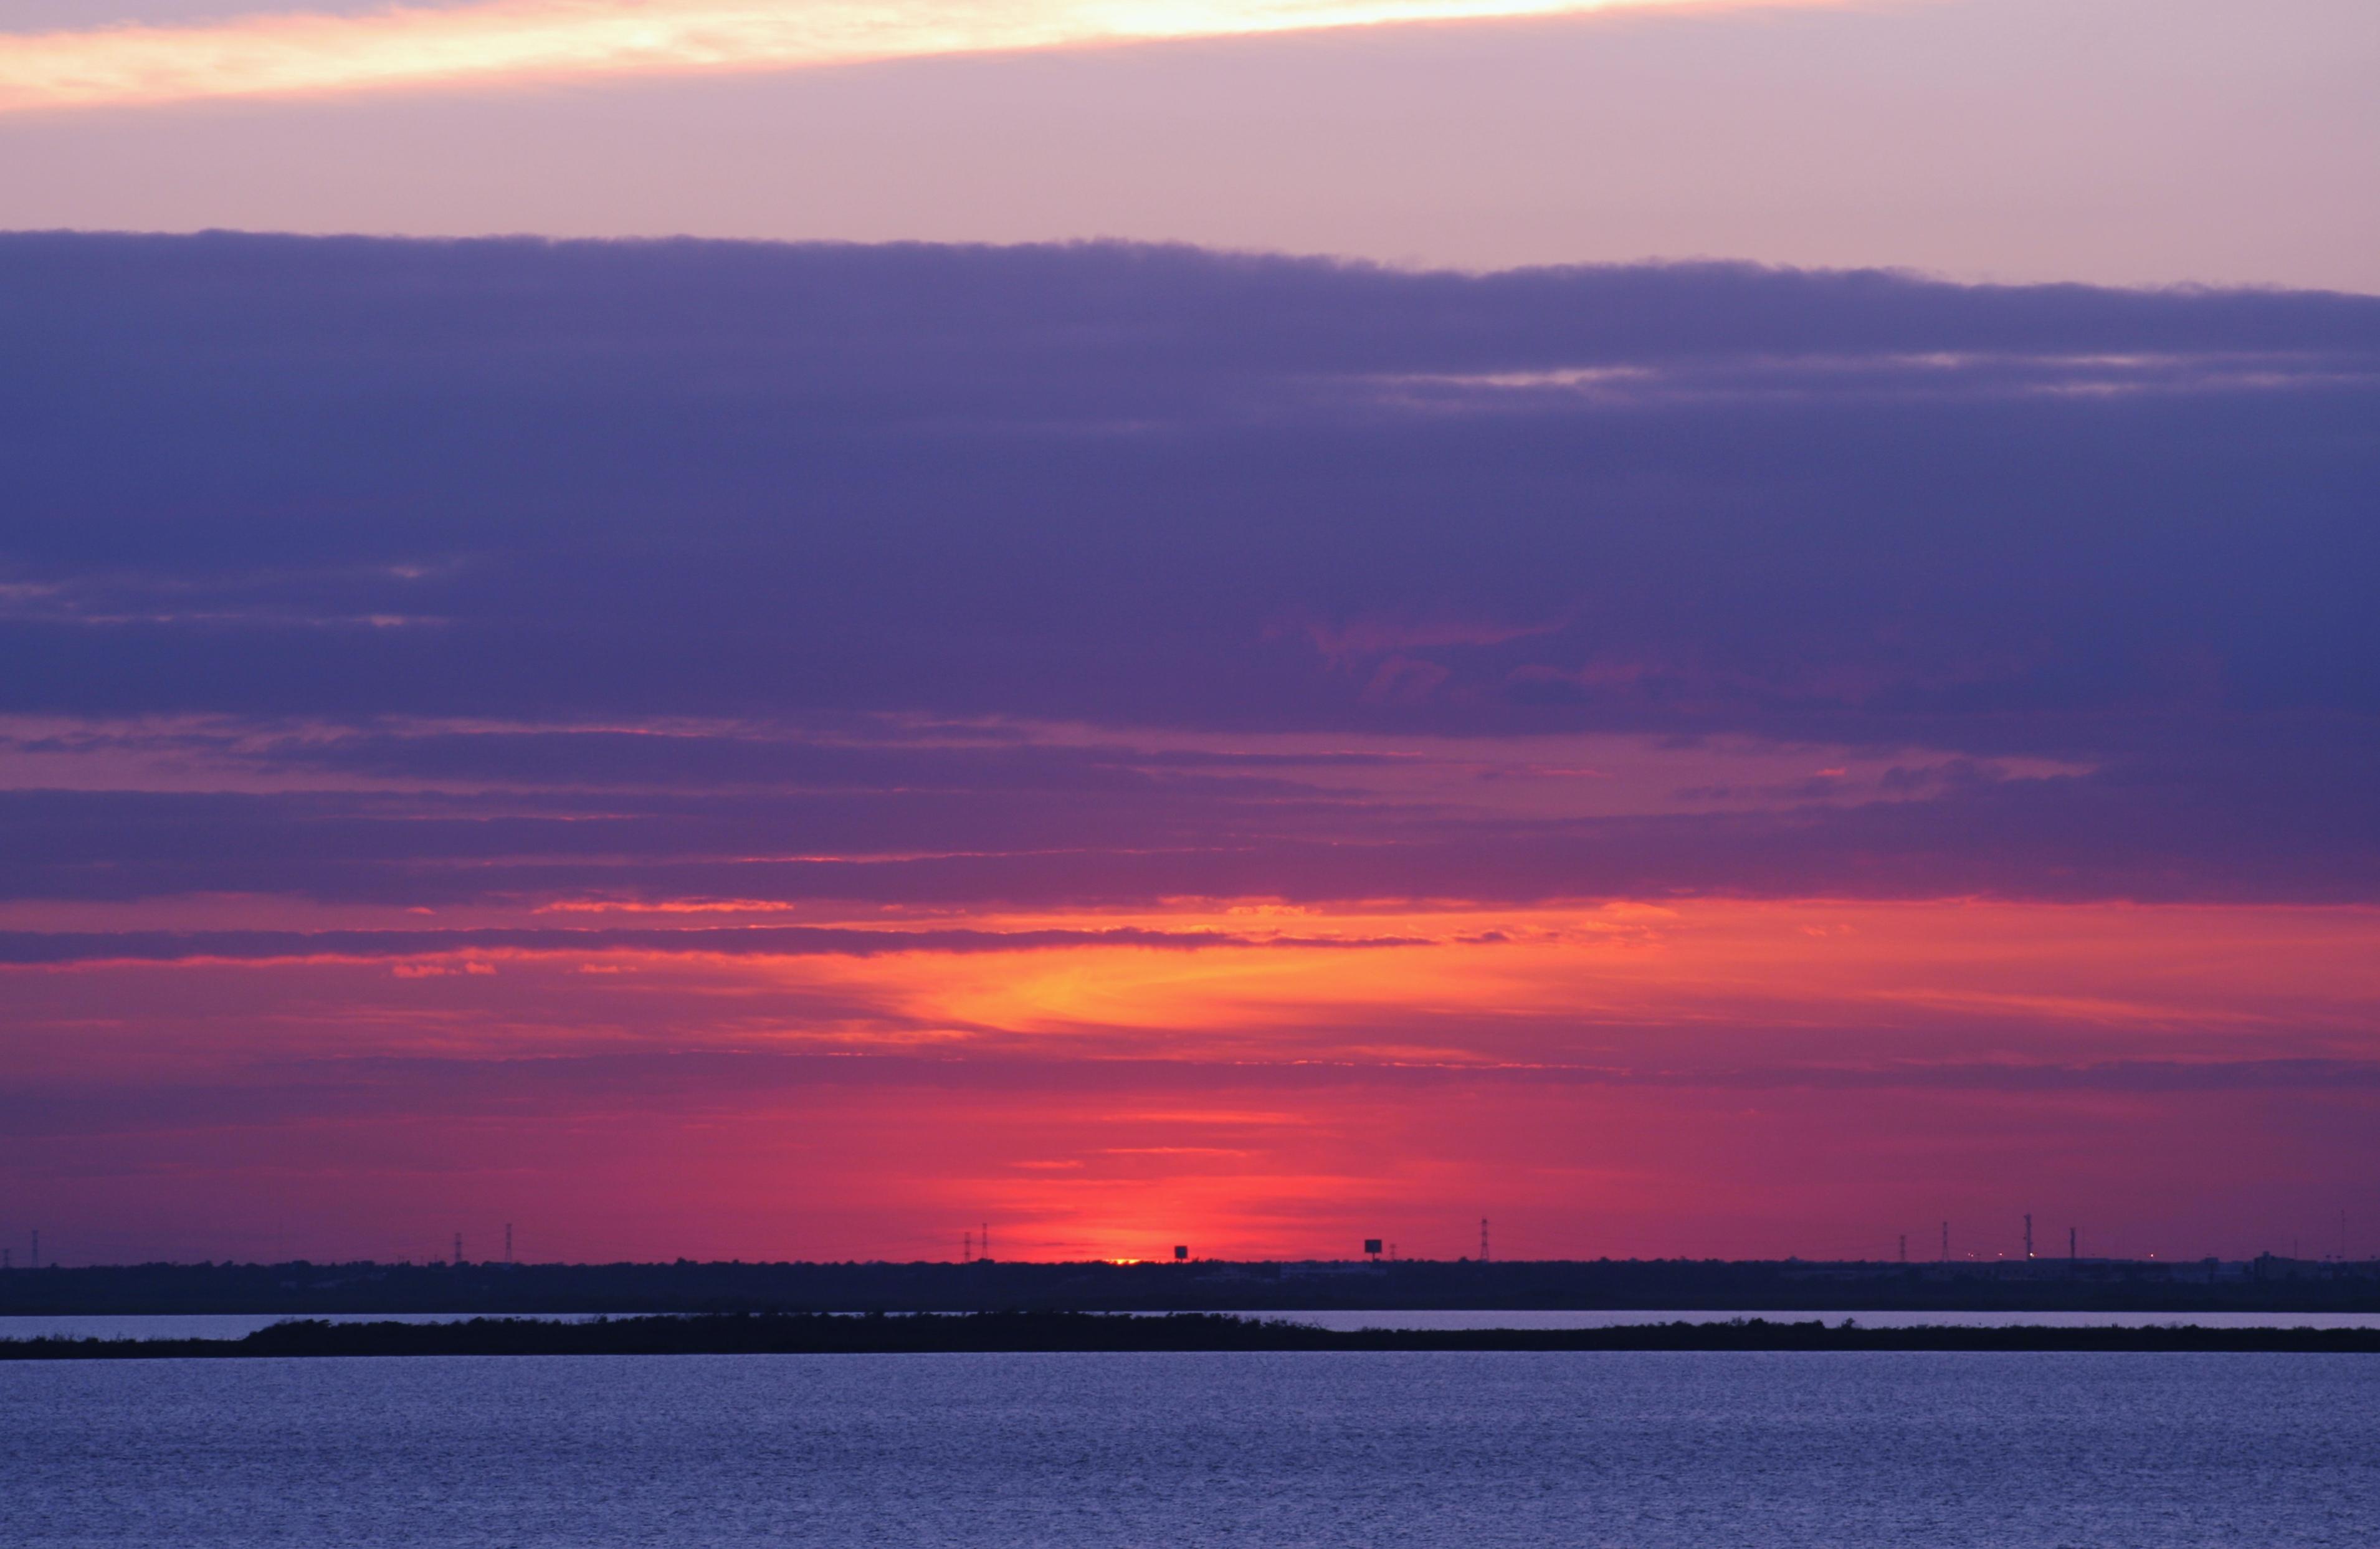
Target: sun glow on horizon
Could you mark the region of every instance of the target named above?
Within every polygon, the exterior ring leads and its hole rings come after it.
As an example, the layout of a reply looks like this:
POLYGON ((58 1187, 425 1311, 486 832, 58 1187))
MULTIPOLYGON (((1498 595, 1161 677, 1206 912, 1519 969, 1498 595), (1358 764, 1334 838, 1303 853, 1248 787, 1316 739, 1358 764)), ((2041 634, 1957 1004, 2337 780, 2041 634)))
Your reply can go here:
POLYGON ((1203 1257, 1309 1258, 1376 1235, 1449 1258, 1483 1209, 1512 1222, 1514 1254, 1882 1251, 1841 1216, 1849 1189, 1887 1218, 2004 1188, 2010 1147, 2091 1131, 2116 1135, 2095 1189, 2139 1189, 2131 1147, 2200 1172, 2284 1113, 2312 1147, 2366 1119, 2380 912, 2363 908, 1673 897, 1656 904, 1317 908, 1228 898, 1118 912, 975 913, 965 939, 855 930, 917 945, 740 955, 640 930, 613 945, 488 946, 328 939, 322 954, 15 965, 0 971, 17 1010, 18 1079, 67 1091, 138 1073, 151 1102, 200 1106, 149 1137, 78 1130, 71 1103, 19 1143, 169 1161, 191 1147, 321 1153, 303 1191, 333 1240, 360 1197, 396 1220, 420 1165, 506 1169, 553 1238, 591 1257, 697 1248, 716 1257, 941 1257, 935 1221, 999 1220, 1004 1259, 1148 1261, 1187 1242, 1203 1257))

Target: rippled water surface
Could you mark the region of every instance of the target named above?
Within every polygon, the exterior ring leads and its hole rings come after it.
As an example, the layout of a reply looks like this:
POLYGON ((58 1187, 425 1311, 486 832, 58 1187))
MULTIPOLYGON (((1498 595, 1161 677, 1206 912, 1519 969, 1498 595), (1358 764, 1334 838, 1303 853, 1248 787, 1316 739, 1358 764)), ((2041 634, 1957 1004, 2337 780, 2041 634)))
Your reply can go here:
MULTIPOLYGON (((1740 1318, 1791 1323, 1854 1321, 1866 1327, 1947 1326, 2129 1326, 2192 1324, 2204 1327, 2380 1328, 2380 1313, 2170 1311, 1708 1310, 1404 1310, 1252 1311, 1232 1314, 1258 1319, 1283 1319, 1336 1330, 1376 1328, 1439 1330, 1602 1328, 1676 1322, 1710 1323, 1740 1318)), ((0 1315, 0 1339, 51 1337, 235 1339, 294 1317, 318 1317, 333 1323, 394 1322, 433 1324, 480 1316, 577 1322, 601 1313, 441 1312, 296 1314, 273 1313, 0 1315)), ((623 1311, 610 1316, 650 1315, 623 1311)))
POLYGON ((971 1545, 2356 1545, 2380 1543, 2380 1359, 2346 1356, 1629 1353, 1254 1354, 452 1359, 0 1363, 0 1464, 7 1539, 27 1544, 971 1545))

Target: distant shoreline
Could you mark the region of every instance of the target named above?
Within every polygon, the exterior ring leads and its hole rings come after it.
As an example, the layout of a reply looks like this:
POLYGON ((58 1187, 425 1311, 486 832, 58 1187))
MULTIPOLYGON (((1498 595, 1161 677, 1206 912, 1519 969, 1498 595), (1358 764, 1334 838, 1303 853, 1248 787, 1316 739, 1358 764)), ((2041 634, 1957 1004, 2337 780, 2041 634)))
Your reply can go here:
POLYGON ((840 1317, 806 1312, 628 1317, 572 1323, 502 1317, 435 1323, 287 1322, 234 1339, 130 1339, 45 1337, 0 1341, 0 1361, 25 1360, 594 1355, 1269 1352, 1490 1352, 1746 1351, 2136 1353, 2211 1352, 2380 1354, 2380 1329, 2217 1328, 2195 1326, 2063 1327, 2047 1325, 1884 1327, 1754 1320, 1570 1329, 1378 1329, 1333 1331, 1284 1320, 1263 1321, 1212 1313, 1136 1316, 1077 1312, 993 1312, 840 1317))
POLYGON ((2380 1314, 2380 1261, 2319 1262, 2266 1258, 2245 1261, 2167 1262, 2071 1259, 1933 1262, 1651 1261, 1102 1262, 540 1263, 536 1262, 152 1263, 0 1269, 0 1317, 70 1317, 227 1314, 350 1317, 772 1312, 1198 1311, 1256 1316, 1313 1312, 1659 1311, 1722 1319, 1740 1314, 1797 1315, 2093 1312, 2173 1316, 2223 1313, 2380 1314))

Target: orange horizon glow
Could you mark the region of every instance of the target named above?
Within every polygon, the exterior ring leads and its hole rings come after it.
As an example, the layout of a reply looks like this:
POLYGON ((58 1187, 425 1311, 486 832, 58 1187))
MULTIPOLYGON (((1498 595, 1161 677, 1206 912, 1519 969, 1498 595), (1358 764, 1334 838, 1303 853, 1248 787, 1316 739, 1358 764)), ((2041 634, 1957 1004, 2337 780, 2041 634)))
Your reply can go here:
MULTIPOLYGON (((808 913, 805 926, 843 929, 871 951, 767 952, 604 945, 600 932, 549 946, 489 945, 360 955, 333 947, 240 958, 212 956, 202 946, 165 962, 115 958, 0 969, 10 976, 230 973, 256 978, 299 969, 390 978, 613 975, 693 990, 830 989, 939 1037, 1120 1035, 1138 1053, 1212 1053, 1207 1039, 1331 1030, 1334 1056, 1461 1058, 1479 1052, 1335 1044, 1340 1032, 1384 1017, 1406 1022, 1492 1008, 1506 1019, 1561 1013, 1582 1022, 1640 1018, 1701 1023, 1706 1005, 1826 1005, 1840 1025, 1896 1012, 2016 1014, 2109 1031, 2223 1030, 2228 1035, 2357 1033, 2380 984, 2380 909, 2365 906, 1689 897, 1653 901, 1491 906, 1404 902, 1330 906, 1220 900, 1129 910, 942 913, 923 921, 808 913), (951 931, 975 933, 965 951, 936 945, 951 931)), ((656 913, 768 912, 727 901, 672 900, 639 906, 656 913)), ((771 1035, 801 1043, 843 1035, 789 1025, 771 1035)))
POLYGON ((167 1126, 137 1142, 159 1167, 195 1146, 231 1172, 266 1168, 233 1196, 305 1199, 317 1256, 367 1250, 446 1178, 492 1177, 567 1256, 953 1257, 962 1224, 990 1215, 1010 1258, 1148 1260, 1184 1241, 1199 1257, 1309 1258, 1385 1235, 1413 1256, 1458 1256, 1481 1213, 1508 1221, 1509 1256, 1881 1253, 1887 1235, 2021 1189, 2048 1212, 2065 1190, 2091 1237, 2120 1213, 2141 1250, 2197 1246, 2146 1226, 2226 1188, 2225 1157, 2255 1153, 2281 1170, 2369 1123, 2367 1092, 2291 1067, 2361 1069, 2380 991, 2380 909, 1678 898, 1571 907, 1315 909, 1242 899, 1117 913, 983 914, 964 921, 991 933, 1120 925, 1261 936, 1192 948, 1096 945, 769 957, 633 949, 98 964, 6 970, 26 1079, 285 1083, 231 1116, 167 1126), (314 1113, 322 1082, 351 1089, 358 1114, 314 1113), (1354 948, 1303 943, 1402 937, 1413 944, 1354 948))

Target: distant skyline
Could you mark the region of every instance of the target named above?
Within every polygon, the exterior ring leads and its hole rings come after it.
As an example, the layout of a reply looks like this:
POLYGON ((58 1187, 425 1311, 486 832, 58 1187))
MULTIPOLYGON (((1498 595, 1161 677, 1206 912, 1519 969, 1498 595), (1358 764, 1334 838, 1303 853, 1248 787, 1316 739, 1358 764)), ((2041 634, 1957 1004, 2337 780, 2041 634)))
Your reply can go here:
MULTIPOLYGON (((1177 1258, 1179 1244, 1153 1247, 1145 1254, 1070 1259, 1009 1259, 978 1252, 971 1228, 963 1228, 954 1251, 902 1258, 698 1260, 678 1255, 635 1260, 490 1253, 469 1233, 451 1233, 442 1253, 435 1245, 407 1246, 385 1253, 333 1259, 261 1254, 247 1258, 183 1256, 164 1259, 104 1258, 85 1262, 57 1258, 32 1229, 26 1243, 0 1246, 0 1270, 37 1268, 119 1268, 148 1263, 212 1263, 225 1267, 290 1263, 375 1263, 388 1266, 485 1268, 490 1266, 563 1267, 584 1264, 811 1263, 958 1264, 979 1262, 1027 1265, 1059 1263, 1104 1264, 1123 1268, 1234 1264, 1312 1264, 1361 1266, 1367 1263, 1458 1264, 1477 1262, 1476 1251, 1427 1256, 1406 1252, 1368 1253, 1364 1244, 1318 1244, 1310 1251, 1292 1251, 1254 1258, 1235 1258, 1196 1252, 1177 1258)), ((2116 1253, 2079 1248, 2070 1256, 2061 1235, 2054 1246, 2037 1241, 2034 1253, 2025 1253, 2021 1223, 2013 1245, 1958 1250, 1943 1255, 1937 1237, 1929 1251, 1900 1257, 1897 1238, 1888 1251, 1833 1257, 1792 1253, 1762 1260, 1731 1260, 1684 1251, 1663 1259, 1575 1255, 1527 1258, 1492 1254, 1492 1263, 1867 1263, 1879 1268, 1904 1263, 1913 1268, 2034 1263, 2048 1269, 2072 1262, 2086 1266, 2168 1264, 2189 1273, 2210 1258, 2236 1267, 2267 1257, 2308 1264, 2370 1263, 2380 1258, 2349 1232, 2325 1243, 2298 1238, 2240 1257, 2174 1252, 2116 1253)), ((2022 1277, 1998 1283, 2032 1284, 2022 1277)))

